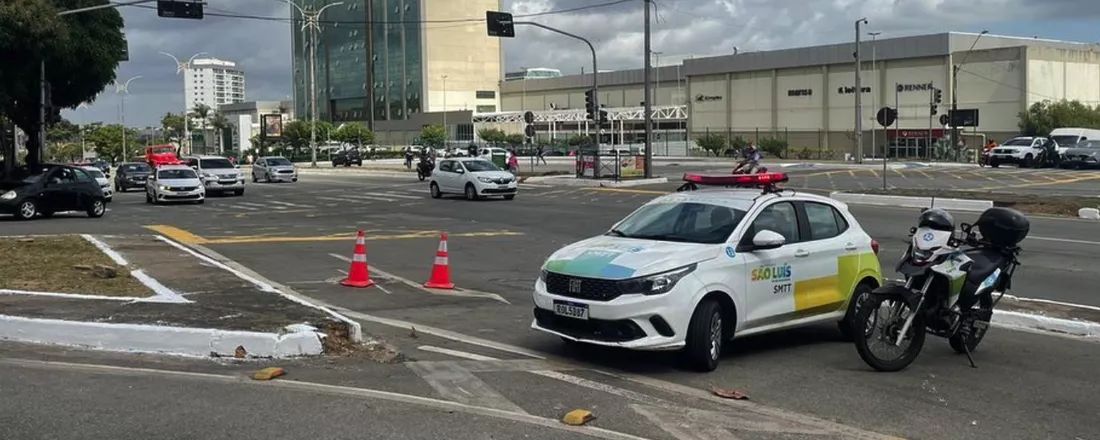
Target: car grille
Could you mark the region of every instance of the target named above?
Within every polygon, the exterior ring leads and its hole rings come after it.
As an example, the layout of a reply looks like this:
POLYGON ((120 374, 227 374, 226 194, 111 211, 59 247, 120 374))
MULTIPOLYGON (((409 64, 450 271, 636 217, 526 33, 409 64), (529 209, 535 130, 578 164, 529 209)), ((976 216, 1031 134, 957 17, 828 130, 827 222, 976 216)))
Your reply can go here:
POLYGON ((552 272, 548 272, 545 281, 548 292, 560 296, 597 301, 609 301, 621 295, 618 282, 613 280, 573 277, 552 272))
POLYGON ((197 189, 197 187, 193 186, 178 186, 176 187, 168 187, 169 192, 170 191, 181 192, 186 192, 193 191, 197 189))
POLYGON ((279 174, 292 174, 295 172, 292 170, 280 170, 276 172, 279 174))
POLYGON ((624 342, 643 338, 647 333, 631 320, 607 320, 593 319, 583 320, 555 315, 552 311, 535 308, 534 313, 537 322, 540 327, 578 338, 610 342, 624 342))
POLYGON ((998 154, 1014 154, 1015 152, 1014 150, 1008 149, 1002 149, 998 148, 993 150, 993 153, 998 154))

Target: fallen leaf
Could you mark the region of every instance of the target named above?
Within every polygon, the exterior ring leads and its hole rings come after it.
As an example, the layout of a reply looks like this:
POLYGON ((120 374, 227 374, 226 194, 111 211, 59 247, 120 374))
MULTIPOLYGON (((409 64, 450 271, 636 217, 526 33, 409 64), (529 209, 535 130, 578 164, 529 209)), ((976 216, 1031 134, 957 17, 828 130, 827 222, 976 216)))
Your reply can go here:
POLYGON ((711 390, 714 395, 724 398, 729 399, 742 400, 746 400, 749 398, 748 394, 742 391, 733 389, 718 388, 716 387, 711 390))
POLYGON ((569 425, 578 426, 583 425, 596 418, 590 411, 582 409, 576 409, 569 412, 563 417, 562 422, 569 425))
POLYGON ((253 374, 252 377, 253 380, 270 380, 280 376, 285 375, 285 369, 278 367, 268 367, 260 370, 253 374))

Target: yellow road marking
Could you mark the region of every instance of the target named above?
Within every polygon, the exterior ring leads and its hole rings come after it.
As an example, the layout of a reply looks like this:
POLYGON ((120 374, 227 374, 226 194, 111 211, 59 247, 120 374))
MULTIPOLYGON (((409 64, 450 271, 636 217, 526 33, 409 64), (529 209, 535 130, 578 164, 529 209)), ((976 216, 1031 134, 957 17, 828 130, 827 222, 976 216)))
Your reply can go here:
MULTIPOLYGON (((167 225, 151 225, 145 227, 176 241, 186 244, 237 244, 260 243, 288 243, 338 241, 349 241, 355 238, 355 234, 336 234, 316 236, 283 236, 261 235, 202 237, 176 227, 167 225)), ((368 241, 432 238, 438 237, 439 231, 431 230, 429 231, 411 231, 393 234, 367 234, 368 241)), ((514 236, 525 235, 521 232, 507 231, 486 231, 480 232, 449 233, 449 237, 485 237, 514 236)))
POLYGON ((857 177, 856 176, 854 171, 852 170, 848 170, 849 175, 853 178, 857 177))
POLYGON ((917 172, 924 176, 926 179, 933 180, 932 176, 930 176, 927 172, 919 170, 917 170, 917 172))
POLYGON ((869 168, 868 167, 868 171, 876 178, 880 177, 879 176, 878 172, 873 169, 869 168))
POLYGON ((1044 186, 1078 182, 1100 179, 1100 175, 1092 175, 1094 176, 1079 177, 1057 180, 1046 182, 1038 182, 1014 185, 1007 185, 978 188, 975 190, 990 190, 1008 188, 1016 188, 1029 187, 1044 186))
POLYGON ((637 189, 619 188, 605 188, 602 187, 598 188, 581 188, 589 191, 616 192, 626 193, 645 194, 656 194, 661 195, 668 194, 668 191, 646 190, 637 189))

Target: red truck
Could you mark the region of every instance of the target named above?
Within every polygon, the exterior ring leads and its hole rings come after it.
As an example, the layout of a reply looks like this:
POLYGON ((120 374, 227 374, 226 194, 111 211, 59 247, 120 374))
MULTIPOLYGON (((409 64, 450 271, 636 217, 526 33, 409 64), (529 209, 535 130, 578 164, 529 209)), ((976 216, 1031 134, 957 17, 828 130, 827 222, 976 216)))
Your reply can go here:
POLYGON ((182 165, 183 163, 176 154, 176 149, 175 145, 166 144, 162 145, 147 146, 145 149, 145 159, 151 167, 156 168, 163 165, 182 165))

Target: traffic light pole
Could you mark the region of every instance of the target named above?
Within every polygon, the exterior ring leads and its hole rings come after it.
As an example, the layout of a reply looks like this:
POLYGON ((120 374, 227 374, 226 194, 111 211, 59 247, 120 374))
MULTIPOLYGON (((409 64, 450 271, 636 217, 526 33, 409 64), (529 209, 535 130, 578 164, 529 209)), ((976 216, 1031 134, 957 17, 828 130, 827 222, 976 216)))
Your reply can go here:
POLYGON ((593 104, 595 109, 596 135, 596 144, 598 149, 602 135, 602 124, 598 90, 598 67, 596 51, 590 41, 580 36, 534 22, 517 21, 512 24, 519 25, 528 25, 533 26, 580 40, 588 46, 592 54, 592 80, 593 104))

